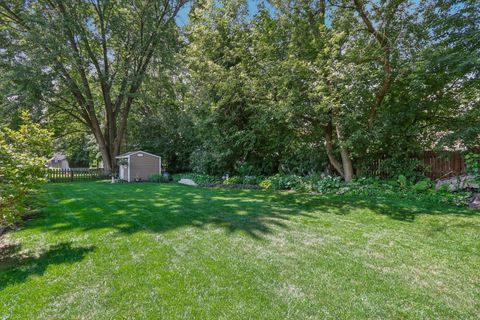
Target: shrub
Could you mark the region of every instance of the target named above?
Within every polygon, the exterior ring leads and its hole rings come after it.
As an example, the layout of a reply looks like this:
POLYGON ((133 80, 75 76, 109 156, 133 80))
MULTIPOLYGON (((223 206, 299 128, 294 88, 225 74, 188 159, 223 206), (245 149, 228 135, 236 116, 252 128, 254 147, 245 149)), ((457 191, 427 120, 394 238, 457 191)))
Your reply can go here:
POLYGON ((22 116, 23 123, 18 130, 12 130, 7 128, 0 131, 0 225, 10 225, 16 222, 22 215, 26 209, 26 201, 32 193, 39 189, 41 183, 45 182, 44 173, 44 167, 47 160, 45 156, 51 152, 52 141, 52 137, 50 132, 31 122, 28 113, 23 113, 22 116))
POLYGON ((272 176, 267 179, 264 179, 261 183, 260 181, 261 185, 268 186, 268 188, 264 187, 265 189, 282 190, 295 190, 299 188, 303 183, 302 179, 300 176, 292 175, 288 175, 284 176, 279 174, 272 176), (268 180, 270 182, 262 182, 268 180))
POLYGON ((424 179, 424 180, 417 182, 413 187, 414 190, 419 191, 425 191, 431 188, 432 186, 430 179, 424 179))
POLYGON ((169 175, 165 175, 158 173, 154 173, 156 174, 151 175, 148 180, 151 182, 166 183, 170 182, 171 181, 171 177, 169 175))
POLYGON ((256 176, 248 175, 243 177, 243 184, 258 185, 264 180, 264 177, 262 176, 256 176))
POLYGON ((242 179, 238 177, 234 176, 232 177, 230 177, 224 180, 223 183, 225 185, 229 185, 240 184, 242 183, 242 179))
POLYGON ((289 175, 287 176, 280 176, 277 181, 277 188, 280 190, 292 190, 299 189, 302 185, 303 182, 301 177, 296 175, 289 175))
POLYGON ((405 175, 400 175, 394 179, 384 180, 377 177, 361 177, 348 184, 344 182, 341 177, 335 176, 330 176, 324 177, 317 175, 302 177, 295 175, 282 175, 278 174, 270 177, 254 176, 246 176, 242 177, 238 176, 229 177, 222 182, 221 178, 207 175, 195 174, 176 174, 173 179, 177 181, 182 178, 188 178, 193 180, 202 186, 211 187, 239 188, 242 189, 247 188, 251 189, 258 185, 260 189, 283 190, 293 190, 301 192, 317 192, 321 194, 353 195, 364 196, 393 196, 408 198, 422 199, 426 201, 441 203, 447 203, 457 205, 463 205, 468 204, 469 197, 472 196, 468 193, 452 193, 444 190, 438 191, 434 191, 431 180, 427 179, 422 180, 413 185, 405 175))
POLYGON ((259 183, 259 186, 263 189, 272 189, 272 180, 268 178, 263 180, 259 183))
POLYGON ((323 194, 331 192, 339 189, 343 184, 341 177, 336 177, 328 176, 318 181, 317 182, 315 186, 315 191, 316 191, 323 194))
POLYGON ((216 187, 228 189, 261 189, 261 187, 257 185, 245 184, 234 184, 228 185, 222 184, 224 185, 206 185, 204 186, 212 187, 216 187))
POLYGON ((397 181, 400 187, 402 188, 406 188, 408 185, 408 180, 405 175, 400 175, 397 177, 397 181))
POLYGON ((255 174, 253 165, 243 162, 237 161, 235 164, 235 172, 240 176, 250 176, 254 174, 255 174))
POLYGON ((467 172, 474 177, 474 180, 479 181, 480 181, 480 154, 479 154, 470 153, 465 155, 465 161, 467 169, 467 172))

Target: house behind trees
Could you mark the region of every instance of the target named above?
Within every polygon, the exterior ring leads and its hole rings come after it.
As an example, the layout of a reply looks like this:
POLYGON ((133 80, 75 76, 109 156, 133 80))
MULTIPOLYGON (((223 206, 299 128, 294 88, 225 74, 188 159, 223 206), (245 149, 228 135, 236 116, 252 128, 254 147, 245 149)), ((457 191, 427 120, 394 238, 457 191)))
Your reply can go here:
POLYGON ((67 160, 66 156, 62 153, 58 152, 59 153, 54 153, 53 157, 48 160, 47 164, 48 168, 51 168, 64 170, 68 170, 70 169, 68 160, 67 160))

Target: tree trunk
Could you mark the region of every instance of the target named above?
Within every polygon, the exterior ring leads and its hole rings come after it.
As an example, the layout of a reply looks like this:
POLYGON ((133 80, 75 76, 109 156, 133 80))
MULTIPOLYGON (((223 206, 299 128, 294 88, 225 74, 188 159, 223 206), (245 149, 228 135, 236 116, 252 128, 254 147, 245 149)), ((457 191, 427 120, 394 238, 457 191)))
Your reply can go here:
POLYGON ((99 126, 90 126, 91 131, 94 135, 96 141, 99 148, 100 153, 102 157, 103 165, 105 170, 109 172, 114 168, 114 163, 115 155, 110 154, 110 148, 99 126))
POLYGON ((325 146, 328 158, 330 163, 339 174, 344 178, 344 173, 342 165, 336 158, 334 154, 333 139, 333 129, 331 121, 327 126, 323 128, 323 133, 325 146))
POLYGON ((343 130, 334 111, 329 116, 331 117, 327 125, 323 127, 323 132, 324 142, 326 150, 327 155, 330 163, 334 168, 342 177, 347 183, 352 181, 354 173, 353 168, 353 164, 349 150, 345 147, 344 142, 344 137, 343 130), (334 153, 333 130, 335 127, 336 136, 339 146, 340 150, 341 162, 336 158, 334 153))
POLYGON ((342 147, 341 146, 340 154, 341 152, 342 163, 344 174, 343 179, 348 183, 352 181, 353 177, 353 166, 352 161, 350 157, 350 155, 347 149, 342 147))
POLYGON ((344 180, 348 183, 352 181, 353 177, 353 166, 350 153, 348 149, 345 147, 343 143, 344 139, 343 129, 338 121, 336 121, 335 126, 336 131, 338 140, 340 145, 340 152, 342 161, 342 165, 344 174, 344 180))

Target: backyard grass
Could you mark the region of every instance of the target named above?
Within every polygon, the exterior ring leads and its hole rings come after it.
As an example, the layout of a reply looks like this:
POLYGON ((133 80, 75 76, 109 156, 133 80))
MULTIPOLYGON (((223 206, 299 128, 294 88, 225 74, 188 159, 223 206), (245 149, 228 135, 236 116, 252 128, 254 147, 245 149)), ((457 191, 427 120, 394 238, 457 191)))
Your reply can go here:
POLYGON ((48 184, 38 200, 44 205, 36 217, 28 221, 19 231, 9 233, 0 240, 0 319, 104 319, 123 318, 280 319, 411 318, 452 319, 478 319, 480 309, 480 216, 471 210, 395 198, 377 198, 310 195, 243 190, 224 190, 188 187, 175 184, 110 184, 106 182, 48 184))

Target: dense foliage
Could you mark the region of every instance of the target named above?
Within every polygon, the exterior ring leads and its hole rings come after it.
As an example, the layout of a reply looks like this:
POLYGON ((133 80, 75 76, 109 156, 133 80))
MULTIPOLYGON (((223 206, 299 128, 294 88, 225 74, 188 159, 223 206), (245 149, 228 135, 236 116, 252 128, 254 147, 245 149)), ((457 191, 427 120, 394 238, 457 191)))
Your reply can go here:
POLYGON ((397 0, 377 1, 273 0, 261 2, 256 8, 247 0, 201 0, 190 2, 187 25, 179 26, 174 23, 179 11, 185 4, 184 0, 119 2, 103 1, 73 3, 37 0, 22 5, 23 1, 1 2, 0 57, 0 91, 5 98, 0 103, 1 124, 16 127, 20 110, 27 108, 55 132, 57 149, 62 149, 78 166, 95 165, 101 158, 106 168, 115 167, 114 156, 120 152, 140 149, 161 155, 170 172, 192 171, 201 174, 250 176, 295 175, 304 176, 324 174, 341 176, 346 182, 365 174, 376 160, 384 158, 378 171, 392 177, 402 174, 420 180, 425 167, 411 158, 423 150, 455 150, 476 151, 480 146, 480 41, 480 3, 474 0, 397 0))
MULTIPOLYGON (((279 190, 292 190, 300 192, 314 193, 326 195, 370 196, 379 197, 394 197, 409 199, 422 199, 427 202, 442 203, 446 203, 460 206, 464 206, 468 204, 471 198, 471 193, 467 192, 451 192, 446 188, 436 188, 435 184, 429 179, 424 179, 419 181, 415 181, 401 175, 391 179, 367 178, 358 178, 349 183, 344 182, 339 176, 323 176, 313 175, 309 176, 287 175, 275 174, 277 175, 267 177, 263 176, 243 176, 221 177, 191 173, 175 174, 173 181, 178 181, 183 178, 192 180, 199 185, 204 187, 250 189, 279 190)), ((153 179, 154 182, 165 182, 153 179)))
POLYGON ((148 68, 154 63, 158 65, 166 64, 175 44, 176 30, 174 19, 187 0, 147 1, 63 1, 59 0, 15 1, 0 1, 0 13, 2 25, 0 29, 0 40, 2 63, 1 67, 6 75, 2 88, 8 98, 6 105, 7 110, 19 105, 24 106, 34 99, 34 106, 40 106, 39 113, 46 112, 41 107, 46 105, 50 117, 56 118, 58 113, 85 126, 94 137, 106 169, 113 168, 125 135, 131 110, 145 79, 148 68))
POLYGON ((473 180, 478 183, 480 183, 480 154, 476 154, 471 153, 471 154, 466 154, 465 159, 467 169, 467 173, 468 173, 473 176, 473 180))
POLYGON ((175 71, 176 79, 166 99, 157 99, 150 104, 159 113, 149 112, 142 116, 141 134, 132 133, 138 147, 146 146, 151 151, 167 154, 173 170, 192 170, 198 173, 252 175, 292 174, 303 175, 326 173, 340 175, 350 181, 344 170, 348 168, 358 175, 368 171, 374 160, 383 158, 379 172, 393 176, 402 174, 419 179, 426 168, 418 161, 411 160, 413 155, 424 150, 455 148, 474 150, 479 147, 479 89, 480 45, 475 40, 479 35, 479 4, 473 1, 372 1, 364 7, 360 2, 324 1, 272 1, 252 18, 244 1, 199 1, 193 7, 185 33, 184 47, 175 58, 183 67, 175 71))
POLYGON ((28 114, 24 113, 22 117, 23 121, 18 130, 14 130, 6 128, 0 132, 0 226, 12 224, 20 218, 25 209, 25 202, 32 193, 37 190, 40 184, 45 181, 43 168, 44 169, 47 159, 44 157, 51 152, 51 144, 52 140, 51 133, 37 124, 31 122, 28 114))

